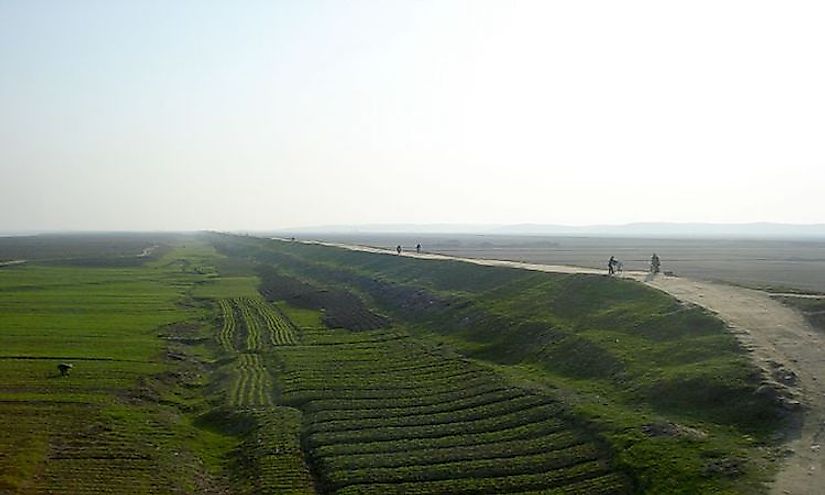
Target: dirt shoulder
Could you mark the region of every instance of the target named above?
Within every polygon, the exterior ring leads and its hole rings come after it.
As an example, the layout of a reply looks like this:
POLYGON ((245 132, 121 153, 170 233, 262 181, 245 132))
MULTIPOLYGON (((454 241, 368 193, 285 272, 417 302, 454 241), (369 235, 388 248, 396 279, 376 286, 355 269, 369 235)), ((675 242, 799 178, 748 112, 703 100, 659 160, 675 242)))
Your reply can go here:
MULTIPOLYGON (((787 456, 770 490, 771 494, 798 495, 820 494, 825 486, 825 448, 821 447, 825 439, 825 335, 815 331, 799 312, 773 299, 769 293, 726 284, 675 277, 658 276, 652 279, 644 272, 625 272, 624 276, 671 294, 678 299, 707 308, 726 321, 760 367, 776 376, 777 369, 787 378, 786 383, 803 405, 802 423, 797 429, 788 432, 787 456)), ((453 259, 486 266, 500 266, 549 272, 605 274, 603 270, 561 265, 547 265, 497 260, 461 258, 429 253, 404 253, 401 255, 427 259, 453 259)), ((395 254, 385 249, 318 242, 320 244, 376 253, 395 254)))
POLYGON ((820 494, 825 483, 825 453, 821 446, 825 438, 825 350, 825 336, 815 331, 799 312, 780 303, 765 292, 721 284, 673 277, 658 277, 647 284, 671 294, 679 299, 705 307, 716 313, 732 327, 740 340, 750 349, 754 358, 761 367, 768 369, 778 363, 795 374, 796 389, 804 406, 801 429, 791 433, 787 447, 789 453, 770 491, 775 494, 820 494))

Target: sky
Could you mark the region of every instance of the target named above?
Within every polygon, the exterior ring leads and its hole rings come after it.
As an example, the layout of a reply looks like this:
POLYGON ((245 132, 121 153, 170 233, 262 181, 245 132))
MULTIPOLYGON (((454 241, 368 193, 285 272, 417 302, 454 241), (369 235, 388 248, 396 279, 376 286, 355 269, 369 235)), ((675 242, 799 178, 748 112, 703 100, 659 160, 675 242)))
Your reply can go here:
POLYGON ((0 231, 77 230, 232 230, 371 223, 616 224, 631 222, 825 222, 825 3, 817 1, 482 1, 421 0, 323 1, 85 1, 0 0, 0 231))

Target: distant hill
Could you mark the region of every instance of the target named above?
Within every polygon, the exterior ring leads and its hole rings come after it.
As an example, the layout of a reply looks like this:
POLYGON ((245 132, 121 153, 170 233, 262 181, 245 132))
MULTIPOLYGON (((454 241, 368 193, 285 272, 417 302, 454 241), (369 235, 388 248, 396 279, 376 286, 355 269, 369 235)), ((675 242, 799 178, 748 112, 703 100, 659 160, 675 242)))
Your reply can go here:
POLYGON ((421 233, 444 234, 484 234, 495 233, 496 229, 505 228, 505 225, 497 224, 364 224, 360 225, 329 225, 302 227, 287 229, 279 229, 275 232, 352 234, 359 233, 421 233))
POLYGON ((334 233, 339 234, 374 233, 413 233, 452 234, 549 235, 602 236, 621 237, 700 237, 767 238, 825 238, 825 224, 787 224, 762 222, 741 224, 689 223, 633 223, 621 225, 605 225, 571 226, 547 224, 516 224, 512 225, 490 224, 379 224, 320 226, 289 229, 278 229, 278 233, 334 233))
POLYGON ((798 225, 790 224, 765 223, 729 224, 697 223, 633 223, 622 225, 564 226, 554 225, 526 224, 505 226, 495 229, 495 233, 512 234, 563 234, 624 236, 637 237, 656 236, 679 237, 792 237, 796 238, 825 237, 825 224, 798 225))

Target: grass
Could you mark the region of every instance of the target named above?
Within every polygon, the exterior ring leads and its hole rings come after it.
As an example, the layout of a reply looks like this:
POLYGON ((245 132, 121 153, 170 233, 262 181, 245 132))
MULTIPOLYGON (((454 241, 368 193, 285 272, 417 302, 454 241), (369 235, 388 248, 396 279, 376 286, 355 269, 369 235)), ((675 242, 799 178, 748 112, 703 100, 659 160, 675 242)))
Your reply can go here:
MULTIPOLYGON (((501 373, 514 383, 557 397, 570 406, 574 417, 614 449, 616 465, 632 476, 639 490, 655 493, 753 493, 763 491, 772 468, 767 448, 771 434, 783 425, 778 405, 754 393, 763 377, 721 321, 697 307, 684 305, 666 295, 633 282, 592 275, 547 274, 504 268, 474 266, 460 262, 425 260, 352 251, 316 245, 215 236, 215 247, 231 256, 250 257, 275 268, 261 271, 263 288, 270 282, 278 285, 277 295, 284 299, 313 290, 356 295, 370 310, 390 317, 395 329, 403 329, 501 373)), ((399 387, 384 391, 335 389, 335 380, 327 380, 325 392, 285 387, 284 398, 299 406, 334 400, 328 394, 338 394, 340 400, 367 402, 409 400, 399 387)), ((395 433, 391 430, 377 430, 357 442, 388 441, 395 433)), ((426 386, 431 394, 447 393, 435 380, 426 386)), ((331 432, 310 437, 331 441, 339 435, 331 432)), ((467 380, 468 387, 483 387, 482 383, 467 380)), ((380 356, 364 355, 365 360, 380 360, 380 356)))
POLYGON ((258 279, 253 276, 216 277, 196 286, 192 292, 193 297, 209 299, 228 298, 240 297, 255 298, 259 296, 257 289, 258 279))
POLYGON ((771 471, 766 440, 779 425, 775 406, 753 393, 761 377, 720 320, 635 283, 594 276, 559 275, 353 252, 332 248, 211 234, 167 239, 168 250, 135 262, 122 262, 139 239, 103 252, 98 244, 71 248, 96 263, 60 262, 53 247, 38 248, 50 258, 0 268, 0 422, 0 465, 0 493, 328 493, 351 494, 514 493, 759 493, 771 471), (69 378, 58 378, 56 364, 65 361, 75 365, 69 378))
MULTIPOLYGON (((191 268, 193 260, 216 253, 203 243, 196 246, 178 245, 161 256, 125 268, 118 263, 89 266, 68 266, 52 260, 47 264, 32 262, 0 269, 0 373, 4 378, 0 391, 0 421, 3 425, 0 443, 0 491, 33 493, 189 493, 212 474, 203 472, 203 459, 219 458, 236 440, 195 429, 182 409, 168 404, 174 401, 197 403, 198 380, 190 368, 197 361, 190 356, 200 352, 177 346, 170 338, 195 335, 206 312, 191 303, 189 291, 205 277, 191 268), (59 377, 56 364, 67 361, 75 366, 69 377, 59 377), (167 354, 174 349, 181 362, 168 359, 167 354)), ((75 238, 74 250, 92 257, 96 241, 85 247, 75 238)), ((142 245, 136 238, 129 238, 132 244, 142 245)), ((44 249, 52 257, 57 249, 44 249)), ((206 465, 218 470, 213 461, 206 465)))
POLYGON ((773 296, 774 298, 787 305, 796 309, 802 313, 811 326, 820 331, 825 332, 825 297, 821 298, 811 298, 787 296, 773 296))
MULTIPOLYGON (((609 472, 609 454, 585 432, 567 419, 562 405, 550 397, 514 387, 484 367, 466 362, 455 355, 445 354, 407 334, 391 331, 366 331, 355 334, 344 330, 308 330, 303 331, 303 345, 278 348, 278 358, 283 367, 278 379, 282 400, 304 411, 303 440, 325 490, 344 493, 383 493, 388 482, 402 486, 421 483, 413 493, 433 493, 426 486, 451 486, 451 491, 471 490, 479 477, 493 477, 504 492, 565 486, 568 479, 564 474, 579 464, 597 460, 601 469, 576 474, 586 478, 609 472)), ((619 477, 609 486, 611 494, 627 491, 627 480, 619 477)))
MULTIPOLYGON (((320 311, 310 318, 309 310, 298 310, 285 305, 273 306, 256 299, 218 300, 224 322, 221 327, 246 328, 247 335, 286 326, 296 335, 287 342, 235 339, 236 346, 225 350, 232 359, 227 366, 238 376, 226 386, 230 409, 252 415, 255 425, 291 410, 293 431, 280 424, 281 435, 299 437, 319 480, 321 492, 333 492, 357 485, 362 491, 372 484, 451 480, 455 486, 471 485, 476 476, 495 476, 508 491, 563 486, 569 479, 561 474, 582 463, 597 462, 600 469, 577 472, 573 478, 579 481, 610 472, 607 452, 584 432, 565 419, 561 405, 552 399, 507 386, 495 374, 422 344, 407 334, 391 331, 332 331, 318 326, 320 311), (353 458, 324 447, 370 445, 383 444, 382 456, 353 458), (275 379, 277 392, 266 395, 267 379, 275 379), (309 326, 303 327, 287 319, 291 313, 309 326), (406 455, 414 444, 419 457, 406 455), (519 480, 525 475, 533 476, 526 483, 519 480), (559 474, 555 478, 546 476, 551 471, 559 474)), ((306 463, 293 449, 270 449, 268 455, 243 453, 248 458, 243 464, 254 480, 249 487, 279 487, 279 493, 311 491, 306 463)), ((624 492, 627 485, 622 477, 604 483, 605 492, 624 492)), ((256 426, 246 435, 271 435, 256 426)), ((249 439, 251 451, 260 450, 261 443, 249 439)))

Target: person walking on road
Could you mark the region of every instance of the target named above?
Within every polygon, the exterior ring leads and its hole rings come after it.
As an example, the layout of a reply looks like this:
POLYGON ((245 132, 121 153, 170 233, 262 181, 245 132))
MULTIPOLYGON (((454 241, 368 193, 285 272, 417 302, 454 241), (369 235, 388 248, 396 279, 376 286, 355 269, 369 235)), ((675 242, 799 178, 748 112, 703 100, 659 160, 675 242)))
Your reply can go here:
POLYGON ((419 242, 416 246, 416 250, 417 254, 420 254, 421 252, 421 245, 419 242))
POLYGON ((402 251, 402 247, 399 245, 397 245, 396 250, 398 255, 400 255, 402 251))
POLYGON ((615 266, 617 261, 616 260, 614 256, 611 256, 608 262, 608 274, 610 275, 614 275, 615 273, 615 266))

